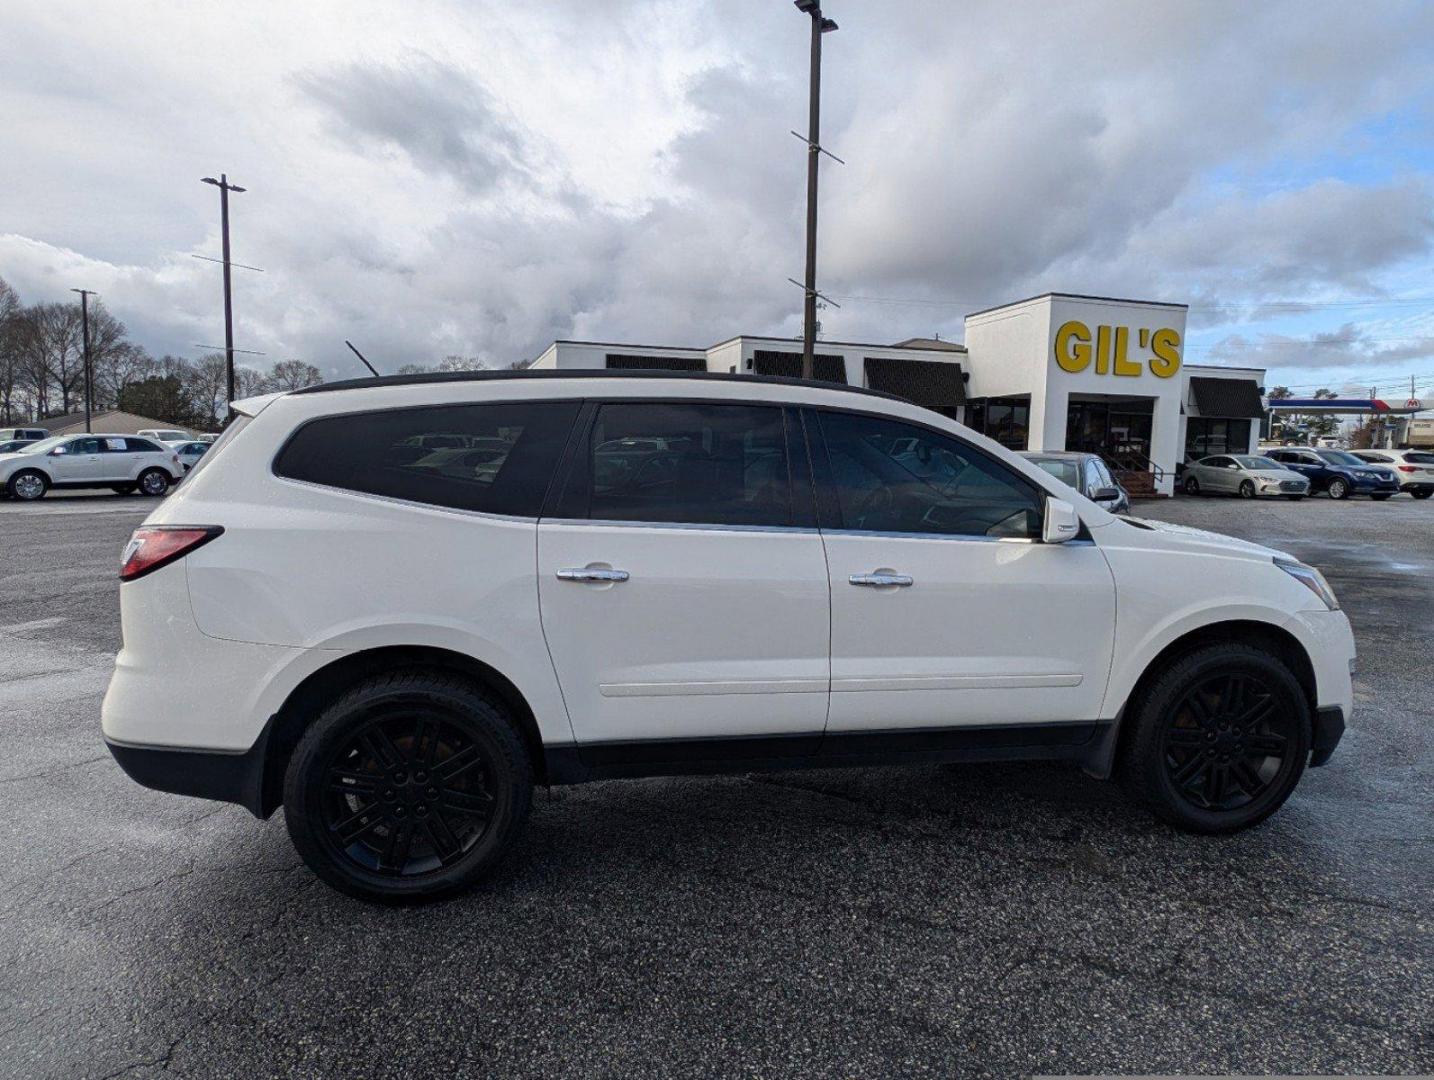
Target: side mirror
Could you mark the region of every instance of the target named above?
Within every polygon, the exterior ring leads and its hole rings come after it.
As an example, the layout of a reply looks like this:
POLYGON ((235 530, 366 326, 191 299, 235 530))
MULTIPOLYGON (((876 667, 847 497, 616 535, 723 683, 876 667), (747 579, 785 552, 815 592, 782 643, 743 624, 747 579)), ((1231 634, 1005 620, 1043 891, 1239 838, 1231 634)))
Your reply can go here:
POLYGON ((1119 499, 1120 493, 1118 489, 1113 487, 1102 487, 1095 490, 1091 496, 1092 500, 1097 502, 1114 501, 1119 499))
POLYGON ((1042 528, 1042 542, 1050 544, 1064 543, 1074 538, 1080 530, 1080 520, 1073 505, 1066 501, 1052 497, 1047 497, 1044 504, 1042 528))
POLYGON ((1239 466, 1233 463, 1226 466, 1227 470, 1235 471, 1239 471, 1239 466))
POLYGON ((49 456, 62 456, 68 454, 68 448, 65 446, 60 446, 53 449, 49 452, 49 456))

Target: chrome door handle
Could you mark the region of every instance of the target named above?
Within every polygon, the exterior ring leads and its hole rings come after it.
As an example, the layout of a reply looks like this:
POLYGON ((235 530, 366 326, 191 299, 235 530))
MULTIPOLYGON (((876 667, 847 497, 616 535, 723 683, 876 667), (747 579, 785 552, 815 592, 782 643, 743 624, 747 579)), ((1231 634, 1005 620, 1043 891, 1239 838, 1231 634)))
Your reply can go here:
POLYGON ((583 582, 626 582, 630 576, 628 572, 623 570, 595 568, 570 568, 556 571, 556 577, 561 580, 583 582))
POLYGON ((879 587, 886 586, 909 587, 915 580, 909 575, 890 573, 871 573, 869 574, 854 574, 849 577, 849 583, 856 586, 879 587))

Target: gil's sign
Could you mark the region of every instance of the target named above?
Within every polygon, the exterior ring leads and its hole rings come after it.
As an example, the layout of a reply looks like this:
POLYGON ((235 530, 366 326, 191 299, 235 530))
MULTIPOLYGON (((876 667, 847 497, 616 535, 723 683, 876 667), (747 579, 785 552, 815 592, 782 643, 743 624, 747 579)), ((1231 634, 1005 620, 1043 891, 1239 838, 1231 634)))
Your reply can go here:
POLYGON ((1060 325, 1054 339, 1054 360, 1061 369, 1072 374, 1093 370, 1095 374, 1134 377, 1141 376, 1147 368, 1156 377, 1169 379, 1178 373, 1181 362, 1180 352, 1181 336, 1177 330, 1170 328, 1154 329, 1140 328, 1134 333, 1126 326, 1097 325, 1094 332, 1083 322, 1072 320, 1060 325), (1129 355, 1133 335, 1141 352, 1151 354, 1141 359, 1132 359, 1129 355))

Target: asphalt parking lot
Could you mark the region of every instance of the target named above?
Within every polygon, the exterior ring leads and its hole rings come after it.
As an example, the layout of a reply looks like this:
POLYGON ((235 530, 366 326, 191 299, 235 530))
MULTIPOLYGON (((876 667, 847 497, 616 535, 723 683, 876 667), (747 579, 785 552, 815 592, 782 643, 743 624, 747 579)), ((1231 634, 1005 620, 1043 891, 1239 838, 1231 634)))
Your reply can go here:
POLYGON ((1178 835, 1126 803, 1119 791, 1063 765, 975 766, 608 783, 539 794, 527 835, 496 880, 467 897, 417 910, 367 908, 318 884, 292 853, 280 815, 261 824, 240 808, 147 792, 124 777, 99 741, 98 708, 119 638, 116 569, 120 548, 151 503, 110 496, 53 497, 31 507, 0 503, 0 724, 0 1075, 23 1077, 271 1076, 1018 1075, 1037 1073, 1434 1073, 1434 502, 1179 500, 1138 504, 1136 512, 1273 544, 1323 568, 1353 620, 1359 645, 1358 714, 1330 766, 1309 772, 1285 810, 1256 830, 1223 840, 1178 835))

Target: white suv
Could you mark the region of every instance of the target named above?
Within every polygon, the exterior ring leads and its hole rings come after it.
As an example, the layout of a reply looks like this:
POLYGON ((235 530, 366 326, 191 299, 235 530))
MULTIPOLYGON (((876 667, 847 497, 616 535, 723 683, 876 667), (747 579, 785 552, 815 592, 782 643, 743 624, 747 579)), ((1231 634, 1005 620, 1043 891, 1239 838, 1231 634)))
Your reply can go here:
POLYGON ((357 380, 237 403, 238 420, 129 542, 120 576, 124 643, 103 708, 104 737, 124 770, 151 788, 238 802, 262 818, 282 804, 294 845, 318 876, 356 896, 393 901, 447 893, 482 877, 521 829, 534 785, 653 775, 957 760, 1062 759, 1103 778, 1115 773, 1165 821, 1199 832, 1227 832, 1259 821, 1283 804, 1305 768, 1331 755, 1352 707, 1350 626, 1318 571, 1274 550, 1195 530, 1116 518, 1000 445, 932 412, 875 392, 768 378, 623 372, 527 372, 357 380), (431 434, 460 435, 497 454, 436 469, 411 450, 431 434))
POLYGON ((109 488, 123 495, 137 490, 151 497, 163 496, 185 472, 175 451, 151 440, 131 435, 88 434, 46 438, 8 454, 0 454, 0 486, 10 497, 28 502, 42 498, 50 489, 109 488))

